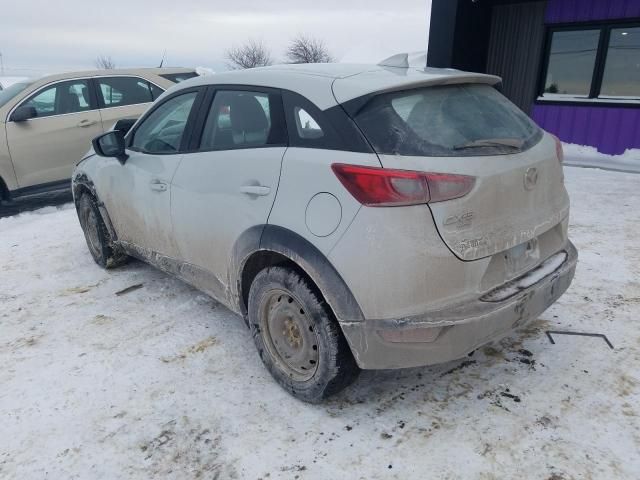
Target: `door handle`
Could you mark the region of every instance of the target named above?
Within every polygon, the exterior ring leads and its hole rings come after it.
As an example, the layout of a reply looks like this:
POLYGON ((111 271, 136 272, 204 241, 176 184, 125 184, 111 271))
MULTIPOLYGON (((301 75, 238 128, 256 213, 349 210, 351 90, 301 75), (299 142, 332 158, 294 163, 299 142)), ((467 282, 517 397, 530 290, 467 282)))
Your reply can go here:
POLYGON ((248 195, 265 196, 270 195, 270 187, 266 186, 258 185, 245 185, 240 188, 240 192, 248 195))
POLYGON ((95 125, 97 122, 98 121, 86 119, 81 121, 76 125, 81 128, 86 128, 95 125))
POLYGON ((153 180, 150 184, 150 186, 151 190, 160 192, 164 192, 166 191, 168 187, 167 183, 157 180, 153 180))

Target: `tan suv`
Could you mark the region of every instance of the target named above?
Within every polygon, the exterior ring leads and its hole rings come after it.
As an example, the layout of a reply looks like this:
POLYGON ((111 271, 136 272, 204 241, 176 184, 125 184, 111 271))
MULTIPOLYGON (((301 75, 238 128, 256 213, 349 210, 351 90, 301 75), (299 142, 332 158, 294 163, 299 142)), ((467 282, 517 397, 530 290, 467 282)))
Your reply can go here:
POLYGON ((76 72, 44 77, 36 80, 20 82, 0 91, 0 199, 8 199, 23 195, 69 187, 69 180, 74 165, 90 147, 91 140, 97 135, 109 130, 118 120, 137 119, 160 94, 178 82, 198 75, 193 69, 177 68, 150 68, 146 69, 125 69, 76 72))

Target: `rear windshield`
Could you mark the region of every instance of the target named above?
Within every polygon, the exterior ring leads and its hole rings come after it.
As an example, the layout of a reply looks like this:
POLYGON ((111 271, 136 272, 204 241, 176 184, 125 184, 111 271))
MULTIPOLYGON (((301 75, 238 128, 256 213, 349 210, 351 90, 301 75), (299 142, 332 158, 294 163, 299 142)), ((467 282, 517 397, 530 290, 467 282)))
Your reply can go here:
POLYGON ((172 82, 177 83, 199 76, 196 72, 186 72, 184 73, 162 74, 160 76, 172 82))
POLYGON ((465 84, 430 87, 378 95, 366 104, 355 116, 355 121, 378 153, 393 155, 422 156, 467 156, 512 154, 528 149, 540 140, 542 133, 535 123, 492 86, 479 84, 465 84))

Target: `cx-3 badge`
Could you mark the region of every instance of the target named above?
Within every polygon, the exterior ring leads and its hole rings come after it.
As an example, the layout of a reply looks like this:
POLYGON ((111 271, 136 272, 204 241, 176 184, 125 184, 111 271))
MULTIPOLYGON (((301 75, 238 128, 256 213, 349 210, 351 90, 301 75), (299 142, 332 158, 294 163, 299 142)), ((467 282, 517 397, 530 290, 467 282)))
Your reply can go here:
POLYGON ((536 185, 538 181, 538 169, 532 167, 527 170, 524 177, 524 186, 526 190, 532 190, 536 185))

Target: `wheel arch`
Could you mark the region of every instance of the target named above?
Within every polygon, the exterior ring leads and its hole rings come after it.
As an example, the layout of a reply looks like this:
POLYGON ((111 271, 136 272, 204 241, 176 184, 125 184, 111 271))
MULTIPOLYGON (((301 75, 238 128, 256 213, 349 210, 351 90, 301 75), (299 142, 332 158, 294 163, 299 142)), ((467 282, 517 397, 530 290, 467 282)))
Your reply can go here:
POLYGON ((323 253, 307 240, 293 231, 275 225, 265 225, 247 230, 239 239, 234 249, 233 262, 237 273, 235 285, 236 301, 241 312, 246 318, 249 289, 254 278, 261 270, 270 266, 281 265, 288 266, 307 278, 320 296, 330 307, 338 321, 364 321, 364 316, 355 298, 343 279, 323 253))
POLYGON ((75 176, 72 181, 72 191, 75 205, 77 210, 79 199, 83 193, 87 193, 92 196, 95 200, 103 220, 108 230, 112 240, 117 240, 117 236, 108 212, 104 204, 100 199, 96 191, 95 185, 91 179, 84 173, 82 173, 75 176))

